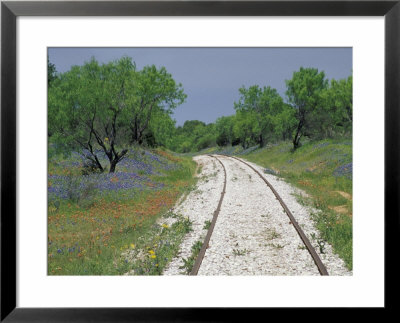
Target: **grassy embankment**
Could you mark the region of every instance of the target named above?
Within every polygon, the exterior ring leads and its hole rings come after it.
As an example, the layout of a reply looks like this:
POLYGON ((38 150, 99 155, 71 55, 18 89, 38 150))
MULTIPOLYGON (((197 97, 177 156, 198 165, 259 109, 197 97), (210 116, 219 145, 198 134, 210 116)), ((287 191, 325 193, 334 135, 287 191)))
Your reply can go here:
POLYGON ((179 218, 171 227, 156 221, 174 205, 180 196, 191 189, 195 183, 194 174, 196 166, 190 157, 177 157, 168 152, 160 150, 145 150, 138 148, 130 150, 128 157, 119 163, 114 174, 103 173, 82 176, 82 161, 77 153, 69 157, 55 156, 49 157, 48 194, 48 275, 118 275, 126 273, 144 275, 158 275, 175 254, 183 237, 190 229, 191 222, 179 215, 168 214, 179 218))

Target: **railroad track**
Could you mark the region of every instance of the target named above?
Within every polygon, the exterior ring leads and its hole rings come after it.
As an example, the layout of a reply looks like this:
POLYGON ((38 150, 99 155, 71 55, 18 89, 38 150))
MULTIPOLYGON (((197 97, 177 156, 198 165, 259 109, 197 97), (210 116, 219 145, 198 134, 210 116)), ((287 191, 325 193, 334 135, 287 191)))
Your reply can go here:
POLYGON ((222 166, 224 173, 224 184, 217 208, 214 212, 212 221, 205 238, 201 249, 192 268, 190 275, 197 275, 207 250, 218 217, 225 194, 227 181, 226 168, 218 156, 235 159, 248 167, 259 176, 273 193, 285 212, 298 234, 305 247, 309 253, 318 269, 320 275, 327 276, 328 274, 327 270, 311 243, 297 222, 294 216, 275 189, 260 172, 251 165, 237 157, 225 155, 207 155, 216 159, 222 166))

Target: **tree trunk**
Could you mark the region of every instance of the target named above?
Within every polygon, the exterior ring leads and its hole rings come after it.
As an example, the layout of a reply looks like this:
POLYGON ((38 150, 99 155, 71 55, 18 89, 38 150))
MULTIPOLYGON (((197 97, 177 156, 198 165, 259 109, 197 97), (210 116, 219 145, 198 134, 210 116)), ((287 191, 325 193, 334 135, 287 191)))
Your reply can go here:
POLYGON ((96 155, 94 156, 97 167, 99 168, 102 173, 104 170, 101 164, 96 155))
POLYGON ((96 154, 93 150, 92 146, 89 142, 88 145, 84 146, 85 149, 89 151, 91 155, 86 156, 86 157, 91 163, 91 167, 95 167, 99 169, 102 173, 104 170, 96 154))
POLYGON ((125 149, 120 153, 116 153, 118 152, 114 151, 114 159, 111 151, 111 155, 109 157, 110 164, 110 168, 109 173, 114 173, 116 168, 117 163, 124 159, 126 154, 127 154, 128 150, 126 149, 125 149))
POLYGON ((110 168, 109 173, 114 173, 115 171, 116 166, 119 160, 117 159, 115 159, 111 161, 110 164, 110 168))
POLYGON ((262 134, 260 134, 259 137, 259 144, 260 148, 263 148, 265 146, 265 142, 262 134))
POLYGON ((139 145, 142 145, 143 141, 143 133, 139 131, 138 132, 136 140, 139 145))
POLYGON ((299 146, 300 145, 301 131, 303 127, 303 121, 302 118, 299 122, 296 132, 296 133, 293 140, 293 147, 295 151, 299 146))

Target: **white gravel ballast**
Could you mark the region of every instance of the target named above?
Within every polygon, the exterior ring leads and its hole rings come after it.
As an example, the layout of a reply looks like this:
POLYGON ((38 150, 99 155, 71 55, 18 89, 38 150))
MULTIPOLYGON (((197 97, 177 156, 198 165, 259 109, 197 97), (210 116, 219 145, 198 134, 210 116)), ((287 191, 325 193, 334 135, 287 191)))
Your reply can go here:
MULTIPOLYGON (((188 259, 192 253, 191 248, 198 240, 203 242, 208 230, 205 228, 207 222, 211 222, 214 212, 217 207, 224 183, 224 173, 221 165, 216 159, 211 157, 202 155, 193 158, 198 163, 198 168, 202 171, 197 175, 199 178, 197 188, 189 193, 187 197, 176 205, 172 211, 173 213, 182 215, 189 218, 192 223, 192 231, 187 234, 182 243, 177 257, 170 262, 163 272, 164 275, 178 275, 185 274, 184 269, 180 268, 184 265, 183 259, 188 259)), ((160 220, 163 223, 172 224, 167 221, 175 221, 170 218, 160 220)))
MULTIPOLYGON (((197 275, 320 275, 318 269, 284 210, 270 189, 254 170, 237 160, 226 156, 214 155, 224 164, 226 171, 226 190, 212 236, 197 275)), ((214 157, 201 155, 193 158, 201 168, 197 189, 191 192, 181 204, 177 205, 173 211, 189 218, 192 222, 193 231, 188 234, 181 245, 180 252, 164 271, 163 275, 180 275, 185 273, 180 268, 184 263, 182 258, 190 258, 192 245, 200 240, 204 241, 207 231, 204 227, 206 221, 211 221, 220 198, 224 183, 224 174, 222 166, 214 157)), ((343 261, 333 253, 331 246, 325 243, 323 253, 320 252, 316 239, 319 235, 310 217, 311 210, 298 203, 294 195, 303 193, 275 176, 265 173, 262 167, 249 163, 254 167, 270 182, 293 214, 296 220, 315 248, 330 275, 352 275, 351 271, 347 270, 343 261)))

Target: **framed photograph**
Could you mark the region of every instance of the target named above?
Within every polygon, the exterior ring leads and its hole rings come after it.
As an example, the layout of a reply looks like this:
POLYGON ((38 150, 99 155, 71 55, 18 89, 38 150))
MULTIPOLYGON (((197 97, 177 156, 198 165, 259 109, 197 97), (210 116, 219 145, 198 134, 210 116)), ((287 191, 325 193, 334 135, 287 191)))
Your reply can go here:
POLYGON ((238 309, 252 315, 266 309, 323 308, 369 308, 392 309, 395 305, 389 291, 398 281, 392 270, 398 231, 399 161, 400 1, 261 1, 2 1, 1 14, 1 320, 7 322, 32 321, 76 322, 93 321, 236 321, 238 309), (301 205, 322 210, 308 213, 320 231, 310 228, 301 205), (294 183, 307 194, 286 189, 286 182, 294 183), (286 216, 272 221, 274 211, 286 216), (321 191, 316 200, 310 198, 314 191, 321 191), (244 234, 250 225, 257 230, 244 234), (268 202, 267 208, 255 207, 268 202))

